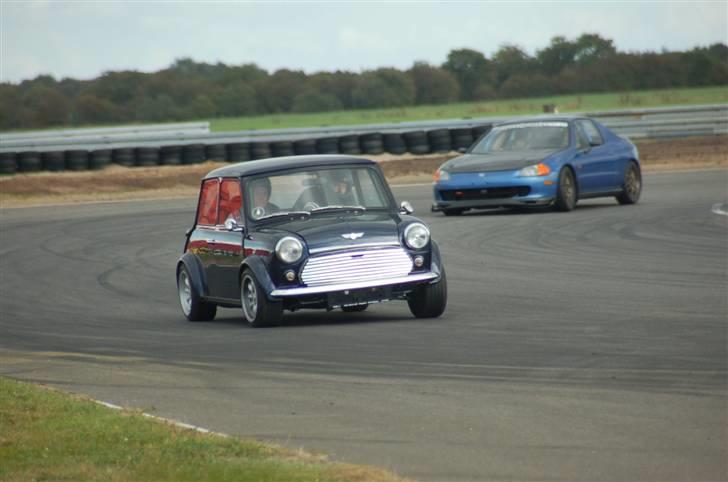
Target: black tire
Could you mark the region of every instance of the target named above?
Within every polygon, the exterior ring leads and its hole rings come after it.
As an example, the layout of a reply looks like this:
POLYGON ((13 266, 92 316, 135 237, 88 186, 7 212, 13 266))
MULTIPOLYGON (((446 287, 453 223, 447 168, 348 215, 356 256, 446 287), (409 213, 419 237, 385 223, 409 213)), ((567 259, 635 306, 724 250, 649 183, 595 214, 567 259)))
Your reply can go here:
POLYGON ((458 216, 462 215, 465 210, 466 209, 460 208, 451 208, 449 209, 443 209, 442 211, 445 216, 458 216))
POLYGON ((117 149, 114 149, 112 153, 112 161, 117 164, 127 167, 132 167, 135 163, 135 157, 133 148, 121 148, 117 149))
POLYGON ((360 144, 362 153, 372 155, 378 155, 384 153, 383 137, 381 133, 369 133, 361 135, 360 140, 360 144))
POLYGON ((192 284, 190 275, 187 269, 184 265, 180 265, 177 274, 177 283, 181 309, 186 318, 191 322, 206 321, 212 321, 216 315, 217 305, 205 302, 199 295, 192 284))
POLYGON ((227 145, 228 160, 231 162, 245 162, 251 159, 250 143, 234 143, 227 145))
POLYGON ((576 182, 572 170, 567 167, 563 167, 559 175, 556 199, 554 203, 554 210, 564 212, 572 211, 576 205, 578 197, 578 192, 576 182))
POLYGON ((266 142, 254 142, 251 146, 251 159, 255 160, 260 159, 268 158, 272 157, 271 152, 270 144, 266 142))
POLYGON ((273 157, 286 157, 295 155, 294 149, 292 141, 276 141, 270 143, 271 153, 273 157))
POLYGON ((182 146, 164 146, 160 148, 160 165, 178 165, 182 164, 182 146))
POLYGON ((112 155, 112 151, 107 149, 100 150, 96 150, 91 152, 89 156, 89 168, 93 170, 97 170, 104 169, 111 161, 112 155))
POLYGON ((293 142, 294 151, 296 155, 313 155, 317 153, 316 143, 316 139, 302 139, 293 142))
POLYGON ((469 148, 472 144, 474 140, 472 130, 471 128, 456 128, 451 130, 452 146, 454 150, 465 149, 469 148))
POLYGON ((638 165, 633 161, 630 162, 625 171, 625 175, 622 187, 623 188, 623 192, 616 196, 618 202, 623 205, 636 204, 640 198, 642 187, 641 173, 638 165))
POLYGON ((65 170, 65 151, 52 151, 50 152, 46 152, 42 154, 42 158, 43 170, 48 171, 56 172, 65 170))
POLYGON ((279 323, 282 317, 282 304, 279 302, 271 302, 267 297, 252 271, 246 268, 241 275, 240 286, 241 305, 243 317, 249 326, 256 328, 270 326, 279 323))
POLYGON ((159 165, 160 161, 159 160, 160 156, 159 149, 155 147, 142 147, 136 149, 136 166, 145 167, 151 167, 159 165))
POLYGON ((5 153, 0 153, 0 174, 13 174, 17 171, 18 167, 15 152, 7 152, 5 153))
POLYGON ((403 154, 407 152, 407 146, 401 134, 399 133, 384 133, 383 136, 383 142, 384 150, 389 153, 399 155, 403 154))
POLYGON ((342 307, 342 311, 348 313, 358 312, 362 312, 366 310, 368 308, 368 304, 364 304, 362 305, 346 306, 342 307))
POLYGON ((441 267, 441 279, 437 283, 420 285, 408 295, 407 300, 410 310, 415 317, 420 318, 435 318, 440 316, 445 310, 447 303, 447 281, 444 267, 441 267))
POLYGON ((316 140, 316 147, 317 153, 322 154, 337 154, 340 152, 339 147, 339 142, 338 137, 328 137, 326 138, 321 138, 316 140))
POLYGON ((182 150, 182 162, 186 165, 203 163, 205 160, 205 146, 202 144, 192 144, 190 145, 185 145, 182 150))
POLYGON ((361 154, 361 149, 359 143, 359 135, 344 135, 339 140, 339 149, 341 153, 354 155, 361 154))
POLYGON ((415 154, 426 154, 430 152, 430 147, 427 135, 424 131, 412 131, 401 134, 406 144, 408 152, 415 154))
POLYGON ((226 161, 228 156, 227 157, 226 146, 223 144, 212 144, 205 147, 206 157, 207 160, 218 161, 226 161))
POLYGON ((432 152, 448 152, 452 150, 452 145, 450 131, 447 129, 436 129, 428 132, 429 145, 430 145, 432 152))
POLYGON ((473 127, 472 130, 472 134, 474 141, 474 142, 478 140, 482 137, 489 133, 492 128, 492 124, 485 124, 487 125, 482 125, 473 127))
POLYGON ((36 172, 41 170, 42 166, 41 155, 37 152, 32 152, 23 152, 19 154, 17 159, 19 172, 36 172))

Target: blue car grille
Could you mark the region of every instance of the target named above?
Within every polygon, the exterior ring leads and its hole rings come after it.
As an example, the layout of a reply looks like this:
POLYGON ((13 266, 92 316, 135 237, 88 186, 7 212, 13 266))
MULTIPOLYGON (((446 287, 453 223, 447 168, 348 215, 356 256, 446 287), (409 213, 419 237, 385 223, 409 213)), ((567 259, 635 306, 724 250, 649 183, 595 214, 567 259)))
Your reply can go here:
POLYGON ((386 278, 407 276, 413 268, 412 260, 405 250, 400 247, 378 249, 355 250, 322 255, 311 257, 304 266, 301 275, 302 282, 309 286, 318 286, 351 282, 388 279, 386 278))
POLYGON ((439 191, 443 201, 477 200, 490 199, 506 198, 526 196, 530 193, 531 189, 529 186, 516 186, 512 187, 495 187, 472 189, 448 190, 439 191))

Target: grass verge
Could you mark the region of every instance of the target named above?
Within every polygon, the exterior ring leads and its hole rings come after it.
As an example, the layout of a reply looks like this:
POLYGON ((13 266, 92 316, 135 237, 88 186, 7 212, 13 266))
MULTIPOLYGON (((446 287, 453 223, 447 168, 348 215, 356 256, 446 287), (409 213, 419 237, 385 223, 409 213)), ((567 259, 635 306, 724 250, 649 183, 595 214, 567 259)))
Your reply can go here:
POLYGON ((381 109, 357 110, 300 114, 280 114, 244 117, 207 119, 211 124, 211 130, 218 131, 258 130, 269 129, 369 124, 471 118, 480 118, 543 113, 544 104, 554 104, 561 113, 644 108, 680 105, 724 103, 728 101, 728 89, 724 86, 691 88, 566 95, 536 98, 516 99, 381 109))
POLYGON ((178 481, 391 481, 403 480, 381 469, 327 462, 321 457, 236 438, 205 434, 147 418, 137 412, 112 410, 87 399, 0 377, 0 480, 7 482, 39 480, 63 480, 86 481, 98 480, 127 482, 171 480, 178 481))

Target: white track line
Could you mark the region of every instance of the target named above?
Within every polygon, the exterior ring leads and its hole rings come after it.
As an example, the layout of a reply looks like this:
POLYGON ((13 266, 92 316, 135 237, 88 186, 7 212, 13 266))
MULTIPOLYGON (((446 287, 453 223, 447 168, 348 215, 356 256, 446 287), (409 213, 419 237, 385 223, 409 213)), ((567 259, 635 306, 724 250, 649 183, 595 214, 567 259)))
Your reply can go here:
MULTIPOLYGON (((219 432, 215 432, 205 428, 185 423, 175 420, 157 416, 142 412, 141 415, 148 418, 164 422, 181 428, 193 430, 201 433, 214 435, 222 437, 230 437, 229 435, 219 432)), ((94 402, 105 407, 116 410, 125 410, 125 408, 120 406, 99 400, 91 399, 94 402)))
POLYGON ((724 208, 726 207, 726 203, 717 203, 712 206, 712 207, 711 211, 716 214, 728 216, 728 212, 724 208))

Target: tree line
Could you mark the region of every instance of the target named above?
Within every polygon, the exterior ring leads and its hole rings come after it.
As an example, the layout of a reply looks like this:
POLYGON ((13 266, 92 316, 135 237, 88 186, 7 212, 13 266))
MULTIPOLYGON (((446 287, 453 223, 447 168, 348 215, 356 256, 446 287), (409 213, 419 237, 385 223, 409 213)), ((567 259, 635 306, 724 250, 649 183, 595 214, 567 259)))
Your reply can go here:
POLYGON ((0 83, 0 129, 34 128, 145 121, 160 122, 281 113, 321 112, 354 109, 384 108, 568 94, 717 85, 728 85, 728 46, 719 43, 686 51, 638 52, 618 52, 611 40, 595 34, 584 34, 572 40, 560 36, 552 38, 549 45, 532 55, 515 45, 503 45, 489 58, 480 51, 467 48, 451 50, 441 66, 416 61, 410 69, 381 68, 358 73, 341 71, 307 74, 302 71, 283 69, 271 73, 254 64, 232 65, 197 62, 188 58, 178 59, 168 68, 152 73, 132 71, 111 71, 93 80, 57 79, 45 74, 19 83, 0 83))

